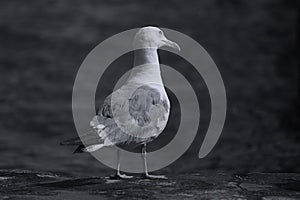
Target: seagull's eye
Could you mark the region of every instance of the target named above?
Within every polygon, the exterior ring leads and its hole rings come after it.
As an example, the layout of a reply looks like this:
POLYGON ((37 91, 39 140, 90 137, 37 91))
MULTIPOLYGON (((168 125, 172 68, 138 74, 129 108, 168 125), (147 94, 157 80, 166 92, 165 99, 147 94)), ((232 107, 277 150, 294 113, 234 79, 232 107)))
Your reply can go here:
POLYGON ((158 32, 160 33, 158 34, 163 35, 163 32, 161 31, 158 32))

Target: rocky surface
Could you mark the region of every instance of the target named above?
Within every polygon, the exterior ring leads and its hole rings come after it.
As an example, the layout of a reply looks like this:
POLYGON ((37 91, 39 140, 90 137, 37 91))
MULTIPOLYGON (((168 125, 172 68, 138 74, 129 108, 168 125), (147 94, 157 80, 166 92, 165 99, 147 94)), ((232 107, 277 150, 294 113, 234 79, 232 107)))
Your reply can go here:
POLYGON ((300 174, 288 173, 250 173, 242 175, 220 172, 214 172, 210 171, 192 174, 183 174, 176 176, 169 176, 169 180, 148 180, 137 177, 131 180, 112 180, 106 177, 75 177, 47 172, 40 172, 17 170, 0 170, 0 199, 73 199, 107 199, 202 199, 261 199, 265 200, 274 199, 300 199, 300 174))

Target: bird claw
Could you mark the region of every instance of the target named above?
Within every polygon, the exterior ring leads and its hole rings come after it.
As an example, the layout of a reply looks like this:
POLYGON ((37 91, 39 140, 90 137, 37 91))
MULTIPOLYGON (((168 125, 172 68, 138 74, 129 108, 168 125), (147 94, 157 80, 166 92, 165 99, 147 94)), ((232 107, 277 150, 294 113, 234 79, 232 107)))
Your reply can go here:
POLYGON ((162 175, 156 175, 144 174, 143 177, 145 179, 164 179, 164 180, 168 179, 166 176, 162 175))
POLYGON ((110 176, 110 179, 129 179, 133 178, 133 176, 129 176, 124 174, 117 173, 117 174, 110 176))

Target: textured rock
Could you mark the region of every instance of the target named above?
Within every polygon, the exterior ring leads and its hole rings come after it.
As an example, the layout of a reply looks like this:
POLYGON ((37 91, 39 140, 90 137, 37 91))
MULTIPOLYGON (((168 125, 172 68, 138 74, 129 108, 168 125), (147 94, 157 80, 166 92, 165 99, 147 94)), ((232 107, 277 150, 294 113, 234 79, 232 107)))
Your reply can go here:
POLYGON ((97 198, 106 199, 113 199, 117 198, 128 199, 144 199, 148 198, 155 199, 253 199, 262 199, 266 200, 273 199, 283 199, 287 200, 300 198, 300 193, 299 189, 300 181, 300 174, 274 173, 252 173, 244 175, 237 175, 233 174, 208 171, 200 174, 184 174, 171 177, 167 180, 148 180, 137 177, 131 180, 113 180, 103 177, 73 177, 46 172, 41 172, 14 170, 0 170, 0 199, 93 199, 97 198))

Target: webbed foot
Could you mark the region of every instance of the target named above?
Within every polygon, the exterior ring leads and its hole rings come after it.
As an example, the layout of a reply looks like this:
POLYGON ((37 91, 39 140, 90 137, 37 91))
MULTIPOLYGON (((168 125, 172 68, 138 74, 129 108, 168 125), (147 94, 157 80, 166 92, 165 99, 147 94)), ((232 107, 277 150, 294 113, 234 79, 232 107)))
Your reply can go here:
POLYGON ((129 179, 133 178, 133 176, 129 176, 124 174, 118 173, 114 174, 116 175, 112 175, 111 174, 110 179, 129 179))
POLYGON ((162 175, 156 175, 144 174, 142 177, 145 179, 164 179, 164 180, 168 179, 166 176, 162 175))

